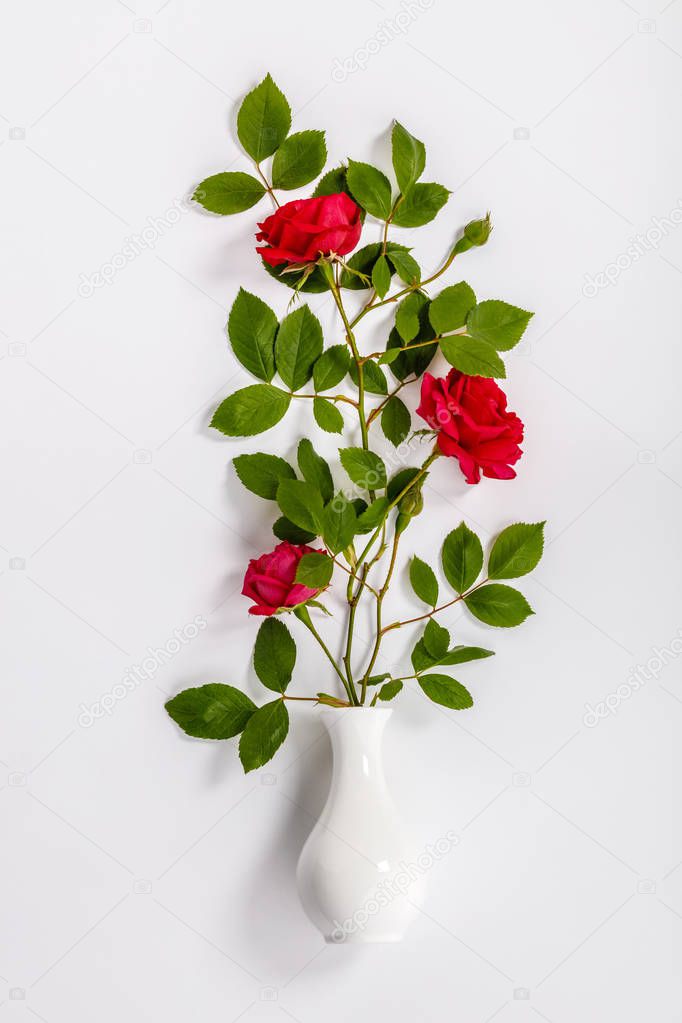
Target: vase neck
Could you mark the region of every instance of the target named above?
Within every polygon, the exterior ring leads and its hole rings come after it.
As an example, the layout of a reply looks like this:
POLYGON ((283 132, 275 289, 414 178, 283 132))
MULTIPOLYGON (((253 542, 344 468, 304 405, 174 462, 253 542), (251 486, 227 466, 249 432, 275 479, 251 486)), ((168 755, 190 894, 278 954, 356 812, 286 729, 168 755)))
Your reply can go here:
POLYGON ((383 733, 387 722, 392 713, 391 709, 352 708, 344 711, 323 712, 322 717, 329 734, 332 746, 334 761, 334 779, 337 784, 347 781, 357 782, 368 781, 383 784, 384 780, 381 752, 383 733))

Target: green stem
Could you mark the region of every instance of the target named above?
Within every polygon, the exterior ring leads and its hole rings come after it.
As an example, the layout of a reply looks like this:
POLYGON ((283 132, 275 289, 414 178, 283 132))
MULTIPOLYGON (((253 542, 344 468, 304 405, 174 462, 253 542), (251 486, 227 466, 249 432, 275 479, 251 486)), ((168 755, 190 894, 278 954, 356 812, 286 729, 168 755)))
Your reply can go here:
POLYGON ((390 561, 386 577, 380 589, 376 602, 376 634, 374 646, 371 654, 368 666, 361 682, 361 703, 364 704, 366 699, 367 683, 378 656, 383 636, 382 627, 382 611, 383 601, 388 590, 395 567, 401 533, 396 532, 394 536, 390 561))
POLYGON ((407 493, 425 474, 430 466, 441 454, 440 450, 436 447, 422 465, 414 476, 391 502, 390 501, 385 511, 381 521, 377 526, 375 530, 362 553, 358 559, 358 563, 364 561, 369 551, 378 537, 389 513, 400 501, 407 493))
POLYGON ((322 398, 335 403, 337 402, 341 402, 349 404, 356 408, 358 407, 358 403, 353 399, 344 395, 335 395, 318 393, 312 394, 289 392, 290 396, 293 398, 311 399, 322 398))
POLYGON ((425 614, 408 619, 393 622, 382 629, 383 634, 395 629, 431 618, 436 614, 451 607, 457 603, 463 600, 478 588, 486 584, 489 580, 486 578, 452 600, 433 609, 425 614))
POLYGON ((361 357, 360 357, 352 327, 342 302, 339 286, 329 263, 322 263, 323 270, 331 289, 334 300, 343 322, 345 328, 347 341, 350 347, 356 365, 358 378, 358 400, 357 405, 363 448, 368 450, 368 434, 365 410, 365 394, 364 375, 361 357))
POLYGON ((413 478, 388 505, 380 523, 379 523, 363 551, 358 559, 358 564, 363 564, 363 570, 359 580, 358 587, 353 595, 352 588, 352 580, 348 582, 347 599, 351 608, 344 661, 347 673, 350 673, 350 654, 352 643, 352 628, 355 616, 354 608, 356 607, 366 583, 367 574, 374 563, 380 558, 383 551, 383 544, 371 562, 367 563, 366 559, 370 550, 380 535, 384 537, 386 520, 389 513, 405 495, 424 475, 432 463, 441 454, 437 446, 425 461, 413 478))
MULTIPOLYGON (((403 388, 417 379, 416 377, 411 377, 400 382, 382 401, 377 407, 375 407, 369 415, 367 420, 368 428, 382 411, 391 398, 397 395, 403 388)), ((376 353, 377 355, 383 353, 376 353)))
MULTIPOLYGON (((407 342, 404 347, 411 350, 429 346, 438 343, 442 340, 452 337, 465 335, 468 329, 465 327, 460 329, 452 331, 445 335, 439 335, 427 340, 419 342, 407 342)), ((378 351, 364 357, 363 361, 378 358, 386 353, 378 351)))
POLYGON ((354 701, 353 701, 356 706, 360 704, 355 687, 353 679, 352 660, 352 647, 354 635, 354 626, 358 603, 367 575, 368 567, 364 565, 362 571, 362 575, 360 579, 358 589, 352 596, 349 601, 349 611, 346 635, 346 643, 344 657, 344 663, 349 686, 353 693, 354 701))
POLYGON ((280 204, 275 195, 272 187, 263 173, 258 163, 255 163, 255 168, 273 202, 275 208, 279 208, 280 204))
POLYGON ((430 276, 417 284, 409 286, 396 293, 396 294, 375 304, 372 299, 365 305, 351 322, 351 327, 354 328, 364 317, 371 309, 376 309, 395 302, 413 291, 422 289, 440 277, 450 267, 455 257, 456 253, 453 247, 453 250, 440 269, 430 276))
POLYGON ((304 605, 300 605, 294 612, 296 616, 308 629, 318 642, 334 669, 344 687, 351 703, 357 704, 357 696, 348 684, 343 674, 340 670, 335 659, 322 638, 319 634, 311 621, 308 609, 304 605))
MULTIPOLYGON (((338 561, 336 557, 329 555, 334 564, 349 575, 349 585, 352 589, 352 585, 358 578, 358 574, 338 561)), ((372 594, 378 597, 378 591, 368 584, 366 582, 365 586, 372 594)))

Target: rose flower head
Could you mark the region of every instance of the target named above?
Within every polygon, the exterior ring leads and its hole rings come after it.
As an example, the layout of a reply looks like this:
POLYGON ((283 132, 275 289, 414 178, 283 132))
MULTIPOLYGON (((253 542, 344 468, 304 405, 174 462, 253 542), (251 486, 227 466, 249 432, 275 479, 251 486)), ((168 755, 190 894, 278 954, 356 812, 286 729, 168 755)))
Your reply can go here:
POLYGON ((314 553, 327 553, 323 550, 316 550, 306 545, 296 545, 284 540, 271 553, 263 554, 259 558, 250 560, 245 574, 242 594, 253 600, 255 604, 248 610, 251 615, 270 616, 285 608, 293 608, 315 597, 320 591, 295 582, 295 577, 299 562, 304 555, 314 553))
POLYGON ((457 458, 467 483, 479 483, 481 476, 498 479, 512 479, 517 475, 511 467, 521 457, 522 451, 519 445, 523 440, 523 423, 515 413, 507 410, 507 397, 495 381, 488 378, 466 375, 453 368, 445 378, 436 378, 428 373, 424 374, 421 391, 421 400, 417 412, 438 434, 438 445, 442 454, 457 458))
POLYGON ((357 246, 362 229, 360 208, 345 192, 311 198, 294 200, 279 207, 275 212, 259 225, 260 230, 256 236, 257 241, 265 243, 255 249, 270 266, 276 267, 286 263, 293 264, 315 263, 321 256, 327 256, 333 253, 340 256, 346 255, 357 246))

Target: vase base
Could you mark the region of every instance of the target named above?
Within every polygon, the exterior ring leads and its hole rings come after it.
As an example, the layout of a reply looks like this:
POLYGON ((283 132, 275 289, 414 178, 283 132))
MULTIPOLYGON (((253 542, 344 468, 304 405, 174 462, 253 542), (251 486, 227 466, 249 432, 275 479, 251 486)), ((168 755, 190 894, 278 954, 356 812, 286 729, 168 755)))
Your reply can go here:
POLYGON ((404 934, 389 934, 371 935, 360 933, 354 934, 336 934, 325 936, 324 940, 326 944, 333 945, 362 944, 379 944, 398 943, 404 940, 404 934))

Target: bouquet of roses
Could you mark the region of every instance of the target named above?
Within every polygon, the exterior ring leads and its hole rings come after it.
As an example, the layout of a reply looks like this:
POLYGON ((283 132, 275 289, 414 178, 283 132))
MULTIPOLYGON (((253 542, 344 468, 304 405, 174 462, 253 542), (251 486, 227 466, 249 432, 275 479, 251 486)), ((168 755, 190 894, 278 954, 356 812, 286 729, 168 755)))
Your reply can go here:
POLYGON ((495 380, 506 376, 502 354, 520 341, 532 314, 498 299, 479 300, 464 280, 433 291, 460 256, 487 243, 491 232, 490 215, 467 224, 439 269, 425 276, 408 247, 398 241, 400 230, 430 223, 450 197, 444 186, 423 181, 425 145, 396 122, 391 134, 394 185, 380 168, 353 160, 322 175, 311 196, 279 204, 281 192, 305 187, 322 173, 327 158, 324 132, 308 130, 290 134, 291 108, 269 75, 242 101, 237 120, 238 139, 255 166, 255 173, 221 172, 203 180, 194 197, 206 210, 223 215, 246 211, 267 195, 275 210, 258 224, 257 249, 267 273, 291 291, 293 309, 281 321, 261 298, 240 289, 229 314, 227 329, 234 356, 259 381, 230 395, 218 407, 210 424, 229 438, 265 433, 282 420, 294 399, 309 403, 318 429, 331 434, 356 434, 338 449, 346 484, 337 490, 329 465, 307 437, 299 440, 295 466, 276 453, 256 452, 234 458, 236 473, 247 490, 273 505, 276 547, 248 564, 242 593, 252 601, 250 613, 262 619, 253 652, 256 676, 276 697, 260 707, 233 685, 212 683, 183 691, 165 705, 170 716, 189 735, 212 740, 240 736, 239 755, 246 772, 269 761, 288 735, 288 702, 301 699, 336 708, 364 707, 395 699, 407 680, 414 680, 429 699, 456 711, 472 706, 471 694, 449 669, 493 654, 490 649, 451 643, 450 633, 437 622, 437 615, 460 601, 478 621, 497 627, 518 626, 533 612, 522 594, 504 581, 530 573, 542 556, 544 523, 511 525, 498 534, 486 558, 480 538, 462 522, 445 537, 440 558, 446 594, 431 566, 414 554, 409 561, 409 581, 421 608, 401 619, 384 621, 384 600, 408 541, 403 537, 415 518, 423 513, 425 479, 436 458, 450 458, 469 484, 514 478, 524 427, 495 380), (297 697, 287 694, 297 659, 291 625, 305 629, 325 653, 338 684, 337 691, 297 697), (406 674, 378 672, 376 666, 385 638, 411 623, 424 623, 406 674), (335 657, 324 638, 324 590, 333 585, 343 586, 347 605, 343 654, 335 657), (321 325, 301 296, 330 291, 340 318, 340 338, 326 345, 321 325), (392 328, 381 350, 367 352, 359 336, 366 318, 378 309, 394 312, 392 328), (356 616, 361 602, 371 605, 375 624, 370 653, 360 660, 353 650, 356 616), (403 467, 390 476, 371 436, 379 429, 395 448, 403 467), (398 394, 408 387, 420 387, 420 428, 413 432, 412 415, 398 394), (427 370, 439 352, 451 367, 443 378, 427 370), (359 247, 363 231, 375 239, 359 247), (416 451, 418 464, 406 465, 416 451))

